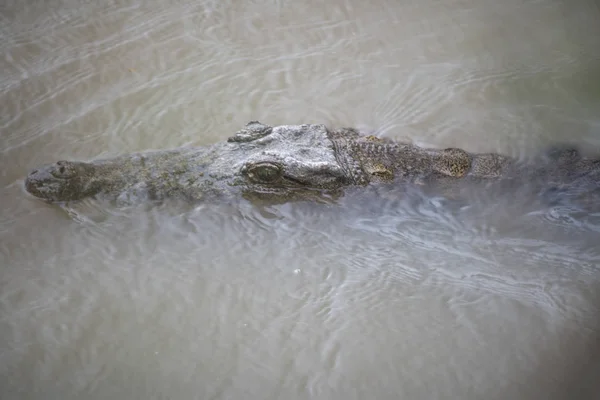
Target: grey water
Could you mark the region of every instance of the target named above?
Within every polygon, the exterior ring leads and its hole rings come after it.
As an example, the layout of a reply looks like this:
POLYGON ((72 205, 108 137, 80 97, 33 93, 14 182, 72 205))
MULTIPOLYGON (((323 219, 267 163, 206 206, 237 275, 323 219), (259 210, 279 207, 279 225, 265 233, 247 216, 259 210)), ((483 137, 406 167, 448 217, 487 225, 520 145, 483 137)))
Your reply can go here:
POLYGON ((589 154, 600 154, 600 5, 592 0, 466 0, 194 1, 3 1, 0 10, 0 399, 600 399, 600 216, 549 205, 516 192, 498 196, 475 192, 468 203, 457 208, 438 198, 404 193, 351 190, 330 204, 297 203, 266 205, 248 203, 112 207, 90 200, 67 208, 43 203, 24 193, 23 178, 34 167, 61 159, 91 159, 144 150, 209 144, 226 139, 252 119, 270 124, 323 123, 331 127, 354 126, 377 135, 434 147, 457 147, 527 158, 555 143, 573 143, 589 154))

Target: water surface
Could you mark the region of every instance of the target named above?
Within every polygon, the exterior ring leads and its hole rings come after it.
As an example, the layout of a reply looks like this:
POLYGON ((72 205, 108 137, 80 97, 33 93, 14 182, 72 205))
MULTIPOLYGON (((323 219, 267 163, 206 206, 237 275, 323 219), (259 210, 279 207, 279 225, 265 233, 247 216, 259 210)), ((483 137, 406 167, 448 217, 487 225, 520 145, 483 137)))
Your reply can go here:
POLYGON ((250 203, 113 207, 87 200, 67 210, 30 198, 21 187, 28 170, 59 159, 90 159, 143 150, 207 144, 226 139, 252 119, 270 124, 323 123, 331 127, 354 126, 381 136, 437 147, 456 146, 472 151, 494 151, 525 158, 556 142, 572 142, 591 154, 600 152, 600 9, 595 2, 546 0, 354 1, 157 1, 85 2, 65 1, 7 2, 0 8, 0 133, 0 338, 0 388, 3 399, 145 398, 206 399, 594 399, 600 389, 594 378, 600 375, 600 216, 547 206, 528 196, 474 194, 468 207, 454 207, 441 199, 401 192, 351 191, 333 204, 294 203, 259 207, 250 203))

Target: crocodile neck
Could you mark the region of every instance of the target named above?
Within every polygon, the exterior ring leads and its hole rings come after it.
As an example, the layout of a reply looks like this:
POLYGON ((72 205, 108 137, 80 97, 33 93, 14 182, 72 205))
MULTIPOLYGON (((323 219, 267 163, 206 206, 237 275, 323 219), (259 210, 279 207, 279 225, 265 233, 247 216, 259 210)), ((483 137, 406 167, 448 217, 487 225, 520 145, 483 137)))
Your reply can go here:
POLYGON ((473 155, 459 149, 430 149, 418 147, 408 143, 389 142, 373 137, 361 137, 354 131, 350 130, 345 132, 334 132, 331 136, 337 160, 345 171, 351 182, 356 185, 364 185, 377 182, 390 182, 398 179, 410 181, 424 177, 441 176, 460 178, 470 173, 473 155))

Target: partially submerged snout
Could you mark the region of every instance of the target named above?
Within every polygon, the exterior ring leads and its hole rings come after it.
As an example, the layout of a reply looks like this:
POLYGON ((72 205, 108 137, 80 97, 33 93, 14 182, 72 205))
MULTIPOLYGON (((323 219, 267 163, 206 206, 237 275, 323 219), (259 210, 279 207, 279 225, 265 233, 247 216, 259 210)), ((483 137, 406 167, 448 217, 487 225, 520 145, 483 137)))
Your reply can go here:
POLYGON ((36 197, 52 202, 68 201, 77 200, 88 194, 81 190, 86 178, 84 172, 84 163, 64 161, 58 161, 58 162, 35 169, 30 172, 25 181, 25 189, 31 194, 36 197))

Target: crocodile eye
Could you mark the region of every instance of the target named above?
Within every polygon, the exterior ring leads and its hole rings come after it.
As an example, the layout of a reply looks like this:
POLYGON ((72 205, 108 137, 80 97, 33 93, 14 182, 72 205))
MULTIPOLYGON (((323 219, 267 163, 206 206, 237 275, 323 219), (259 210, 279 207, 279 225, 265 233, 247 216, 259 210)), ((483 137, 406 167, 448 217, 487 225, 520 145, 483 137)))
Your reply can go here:
POLYGON ((282 171, 280 167, 274 164, 268 163, 261 163, 250 166, 247 171, 247 176, 252 180, 257 182, 268 183, 273 182, 279 179, 282 175, 282 171))

